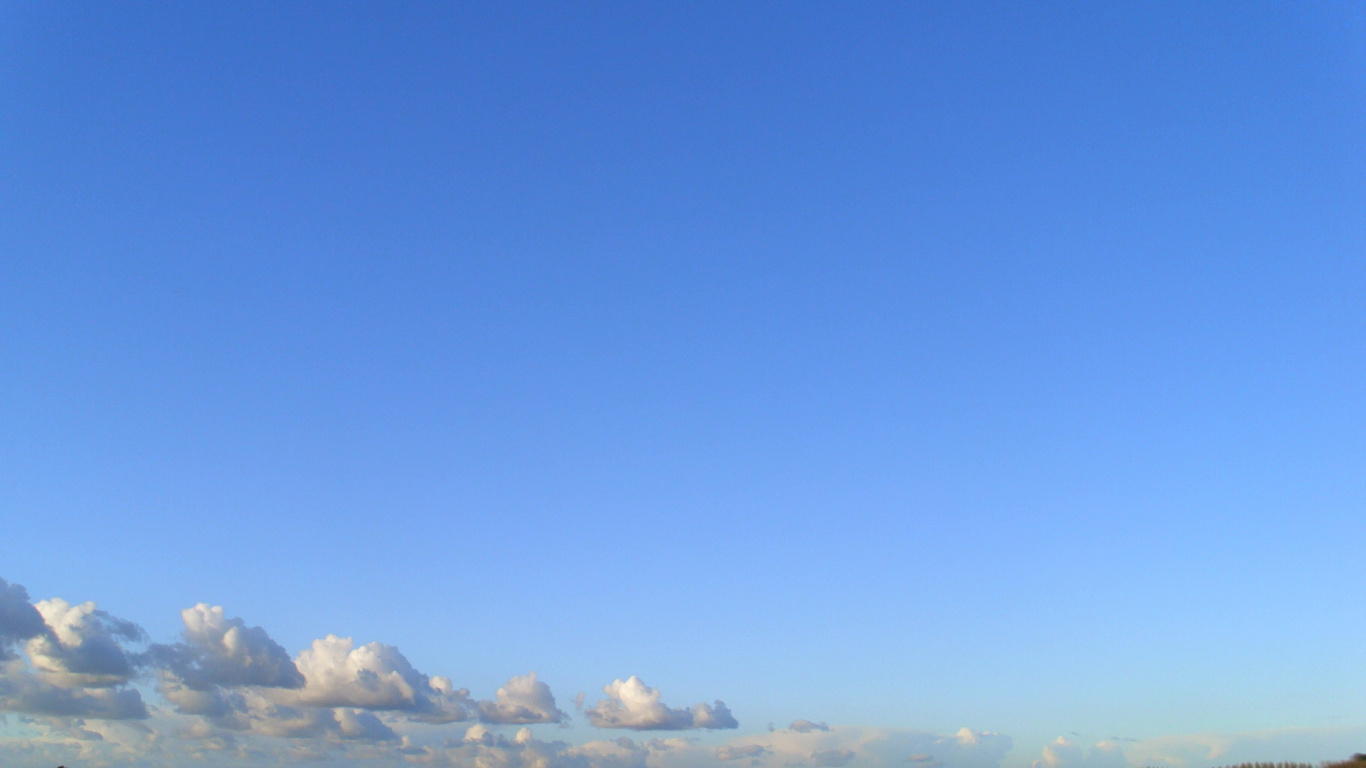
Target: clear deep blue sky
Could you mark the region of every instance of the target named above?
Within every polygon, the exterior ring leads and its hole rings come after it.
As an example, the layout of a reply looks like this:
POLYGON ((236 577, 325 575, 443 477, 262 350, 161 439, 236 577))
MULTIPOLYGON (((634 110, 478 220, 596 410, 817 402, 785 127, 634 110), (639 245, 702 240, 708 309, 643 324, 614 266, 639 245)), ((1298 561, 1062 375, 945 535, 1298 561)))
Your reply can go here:
POLYGON ((327 631, 395 644, 420 668, 483 692, 534 668, 562 701, 635 673, 679 703, 722 697, 747 729, 801 717, 844 723, 1004 730, 1022 747, 1070 730, 1097 736, 1366 724, 1366 603, 1366 11, 1357 3, 76 4, 3 3, 0 23, 0 574, 39 596, 93 601, 171 640, 183 606, 221 603, 294 651, 327 631))

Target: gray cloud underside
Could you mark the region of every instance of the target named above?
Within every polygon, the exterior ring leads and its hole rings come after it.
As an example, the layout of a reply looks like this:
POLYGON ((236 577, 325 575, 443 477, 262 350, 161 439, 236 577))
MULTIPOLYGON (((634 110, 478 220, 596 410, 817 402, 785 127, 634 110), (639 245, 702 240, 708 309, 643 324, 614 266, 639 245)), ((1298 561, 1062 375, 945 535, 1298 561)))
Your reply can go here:
POLYGON ((14 656, 10 648, 17 642, 34 637, 46 631, 46 624, 36 608, 30 603, 28 593, 22 585, 12 584, 0 577, 0 660, 5 660, 14 656))
POLYGON ((148 711, 138 691, 130 688, 116 689, 106 687, 94 688, 69 688, 55 685, 24 668, 22 661, 13 659, 0 664, 0 713, 5 711, 42 716, 114 719, 140 719, 148 717, 148 711))

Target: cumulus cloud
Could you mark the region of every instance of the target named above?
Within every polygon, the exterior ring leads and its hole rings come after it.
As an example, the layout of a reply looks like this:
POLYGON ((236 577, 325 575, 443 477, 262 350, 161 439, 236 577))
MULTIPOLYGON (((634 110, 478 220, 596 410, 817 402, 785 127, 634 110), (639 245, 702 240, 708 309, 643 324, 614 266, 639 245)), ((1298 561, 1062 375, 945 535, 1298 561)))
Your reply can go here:
MULTIPOLYGON (((684 739, 593 741, 579 745, 538 741, 527 727, 510 738, 496 726, 561 723, 568 719, 547 684, 533 672, 511 678, 487 700, 477 701, 447 678, 420 673, 396 647, 376 642, 358 645, 350 638, 328 634, 293 657, 263 629, 228 615, 223 608, 202 602, 182 611, 183 634, 177 642, 152 644, 139 654, 129 648, 146 640, 137 624, 114 617, 91 603, 71 603, 57 598, 31 603, 23 586, 0 581, 0 711, 22 714, 20 729, 36 729, 41 735, 33 744, 44 755, 67 755, 65 762, 115 762, 116 752, 136 743, 161 752, 162 762, 210 757, 258 763, 272 755, 294 760, 345 753, 349 758, 533 768, 643 768, 649 759, 651 768, 679 768, 724 759, 755 761, 773 754, 763 745, 731 744, 701 748, 684 739), (410 738, 441 733, 423 726, 478 720, 465 736, 440 748, 415 745, 410 738), (132 682, 151 678, 167 707, 150 711, 132 682), (124 745, 92 752, 87 745, 102 742, 116 732, 124 745)), ((672 709, 661 702, 659 693, 635 677, 604 687, 608 697, 588 710, 591 722, 602 727, 647 730, 721 729, 739 726, 722 701, 672 709)), ((5 750, 20 742, 9 738, 5 750)))
POLYGON ((809 733, 813 731, 830 731, 829 726, 823 722, 817 723, 803 719, 798 719, 791 723, 788 729, 800 733, 809 733))
POLYGON ((135 673, 134 664, 121 645, 126 642, 136 642, 144 637, 142 630, 134 623, 114 617, 98 609, 93 601, 73 605, 60 598, 40 601, 34 607, 44 620, 45 630, 29 639, 26 648, 30 661, 51 683, 60 687, 107 687, 127 683, 135 673))
POLYGON ((288 688, 301 688, 305 681, 285 649, 269 637, 262 627, 248 627, 241 618, 227 618, 222 607, 201 603, 181 611, 185 641, 171 645, 153 645, 149 650, 149 657, 173 676, 183 687, 198 691, 207 691, 217 686, 258 686, 288 688))
MULTIPOLYGON (((126 686, 137 671, 134 657, 123 644, 142 640, 143 634, 136 624, 109 615, 90 602, 74 605, 58 598, 31 604, 26 588, 0 579, 0 711, 42 718, 129 720, 147 718, 149 713, 138 692, 126 686), (22 642, 24 656, 13 653, 13 646, 22 642)), ((79 730, 67 730, 62 738, 73 739, 79 730)))
POLYGON ((496 691, 495 700, 478 702, 479 719, 487 723, 510 724, 554 723, 563 722, 566 715, 557 706, 549 686, 537 679, 537 674, 533 671, 524 676, 511 678, 504 686, 496 691))
MULTIPOLYGON (((409 719, 437 723, 467 719, 467 691, 456 691, 448 679, 420 674, 395 647, 374 643, 356 647, 351 639, 331 635, 316 641, 295 660, 260 627, 249 627, 241 618, 228 618, 223 608, 202 603, 182 611, 183 642, 151 646, 147 655, 158 669, 158 692, 182 714, 201 716, 217 728, 291 739, 314 739, 388 741, 398 737, 374 712, 401 712, 409 719)), ((514 679, 494 710, 510 718, 519 715, 534 723, 556 712, 548 688, 532 676, 514 679), (550 710, 536 709, 549 696, 550 710)))
POLYGON ((729 729, 738 728, 738 723, 723 702, 718 699, 712 706, 701 702, 690 709, 668 707, 661 702, 661 692, 648 686, 635 675, 624 681, 619 679, 602 688, 607 697, 585 711, 591 724, 598 727, 643 730, 729 729))
POLYGON ((397 648, 375 642, 356 647, 352 639, 329 635, 313 642, 310 648, 300 653, 294 663, 305 679, 304 687, 291 691, 281 690, 274 695, 283 703, 321 707, 350 707, 370 710, 403 712, 410 719, 431 723, 450 723, 469 719, 471 702, 467 689, 455 689, 448 678, 439 676, 428 677, 415 669, 397 648))

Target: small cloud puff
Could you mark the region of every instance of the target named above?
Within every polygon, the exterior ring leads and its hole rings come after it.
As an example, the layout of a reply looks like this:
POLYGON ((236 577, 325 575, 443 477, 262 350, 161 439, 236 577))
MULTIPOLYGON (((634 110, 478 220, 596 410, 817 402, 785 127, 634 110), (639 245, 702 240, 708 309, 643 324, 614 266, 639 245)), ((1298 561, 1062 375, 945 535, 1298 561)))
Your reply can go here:
POLYGON ((477 704, 480 718, 485 723, 507 724, 560 723, 568 716, 557 707, 549 686, 537 679, 536 673, 532 671, 528 675, 512 678, 496 692, 494 701, 482 701, 477 704))
POLYGON ((809 733, 815 731, 829 732, 830 728, 825 722, 817 723, 804 719, 797 719, 790 724, 789 730, 801 733, 809 733))
POLYGON ((596 727, 644 730, 731 729, 738 727, 738 723, 723 702, 717 699, 712 706, 701 702, 690 709, 668 707, 661 702, 661 692, 648 686, 635 675, 624 681, 619 679, 603 688, 607 698, 586 710, 590 723, 596 727))

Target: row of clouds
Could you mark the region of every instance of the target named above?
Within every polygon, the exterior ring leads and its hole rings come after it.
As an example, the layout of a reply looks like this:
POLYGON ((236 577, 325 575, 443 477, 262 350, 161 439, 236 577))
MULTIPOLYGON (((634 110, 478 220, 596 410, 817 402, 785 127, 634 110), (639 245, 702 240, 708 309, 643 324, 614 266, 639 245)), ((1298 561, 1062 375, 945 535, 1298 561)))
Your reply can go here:
MULTIPOLYGON (((221 607, 199 604, 182 611, 183 631, 180 642, 152 644, 137 625, 99 610, 94 603, 71 604, 58 598, 31 602, 25 587, 0 579, 0 710, 30 717, 142 722, 153 715, 134 683, 149 682, 176 714, 197 719, 198 733, 249 733, 283 738, 375 742, 400 742, 395 726, 407 724, 445 724, 474 721, 496 725, 563 723, 569 716, 558 707, 549 686, 532 673, 511 678, 490 700, 476 700, 446 677, 423 674, 395 647, 376 642, 358 645, 350 638, 328 635, 293 657, 264 630, 227 615, 221 607)), ((634 676, 604 686, 606 697, 584 711, 590 723, 596 727, 641 730, 733 729, 739 725, 723 701, 673 709, 662 702, 660 693, 634 676)))
POLYGON ((467 728, 462 737, 421 744, 406 736, 396 741, 274 740, 266 744, 251 734, 194 732, 177 739, 157 739, 138 721, 104 721, 83 727, 66 723, 42 723, 43 737, 15 747, 9 765, 15 768, 56 764, 136 762, 141 765, 180 765, 192 760, 214 765, 258 764, 306 759, 328 765, 405 764, 443 768, 836 768, 859 766, 874 768, 997 768, 1012 744, 1008 737, 964 729, 955 734, 885 728, 827 727, 823 730, 783 729, 736 737, 719 746, 690 737, 597 740, 579 744, 537 738, 524 726, 510 737, 480 723, 467 728))
MULTIPOLYGON (((765 733, 735 736, 722 744, 706 744, 694 737, 601 740, 578 744, 539 739, 525 726, 509 737, 481 723, 467 728, 463 737, 420 743, 406 736, 394 742, 261 739, 250 734, 216 733, 205 727, 180 732, 179 738, 163 738, 155 716, 150 724, 139 721, 62 721, 49 719, 35 725, 36 738, 0 742, 0 762, 10 768, 46 768, 58 764, 179 766, 194 760, 214 767, 304 760, 327 766, 408 765, 466 768, 1000 768, 1011 748, 1010 737, 964 729, 952 734, 896 728, 829 726, 805 729, 799 724, 765 733)), ((1192 734, 1137 740, 1107 739, 1089 746, 1063 737, 1044 748, 1033 768, 1132 768, 1145 767, 1199 768, 1264 759, 1284 760, 1347 755, 1366 738, 1366 728, 1348 729, 1297 729, 1228 735, 1192 734)), ((1027 757, 1009 763, 1028 765, 1027 757)))
MULTIPOLYGON (((524 726, 511 739, 495 729, 567 721, 549 687, 533 673, 511 679, 488 700, 478 700, 447 678, 420 673, 395 647, 328 635, 293 657, 261 629, 203 603, 184 610, 182 639, 171 644, 152 643, 137 625, 99 610, 93 603, 70 604, 60 598, 31 602, 24 587, 0 579, 0 763, 9 768, 62 764, 179 766, 190 760, 225 766, 309 759, 323 765, 407 764, 476 768, 846 768, 998 768, 1012 747, 1009 736, 963 729, 952 735, 907 729, 836 726, 808 719, 710 745, 691 737, 601 740, 578 744, 538 739, 524 726), (145 703, 138 687, 155 689, 165 706, 145 703), (426 726, 462 723, 463 738, 446 738, 451 729, 426 726)), ((1062 738, 1044 747, 1033 768, 1133 768, 1157 765, 1194 768, 1256 760, 1299 760, 1350 754, 1366 742, 1366 729, 1336 731, 1292 730, 1237 735, 1201 734, 1133 740, 1108 739, 1089 745, 1062 738)), ((672 731, 736 729, 738 723, 723 702, 675 708, 637 677, 605 685, 604 698, 583 710, 589 724, 602 728, 672 731)))

